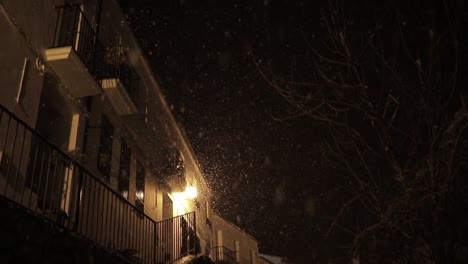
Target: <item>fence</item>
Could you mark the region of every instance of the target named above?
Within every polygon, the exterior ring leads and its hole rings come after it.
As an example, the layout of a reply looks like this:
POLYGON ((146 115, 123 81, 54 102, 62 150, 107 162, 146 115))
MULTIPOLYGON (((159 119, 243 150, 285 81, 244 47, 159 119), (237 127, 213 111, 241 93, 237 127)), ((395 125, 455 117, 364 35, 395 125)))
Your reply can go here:
POLYGON ((156 222, 142 212, 98 178, 92 174, 66 154, 36 132, 6 109, 0 105, 0 194, 64 228, 77 233, 109 248, 121 251, 134 251, 144 263, 169 263, 185 255, 195 253, 196 232, 195 212, 162 221, 156 222))
POLYGON ((107 48, 105 55, 105 61, 103 73, 103 79, 111 78, 115 78, 119 80, 125 89, 127 93, 134 103, 139 111, 143 113, 144 104, 142 100, 143 96, 143 91, 140 85, 140 77, 132 66, 126 53, 121 46, 116 46, 111 48, 107 48))
POLYGON ((189 255, 196 255, 197 243, 195 215, 195 213, 188 213, 180 216, 157 222, 156 227, 156 232, 159 236, 156 254, 156 263, 171 263, 173 262, 182 256, 189 255))
POLYGON ((143 113, 145 105, 142 99, 142 95, 143 91, 140 85, 140 78, 131 64, 127 55, 120 46, 110 47, 103 47, 91 25, 87 19, 83 11, 79 5, 65 5, 57 7, 57 19, 53 47, 72 47, 97 82, 101 83, 102 79, 109 78, 117 78, 121 83, 139 111, 143 113))
POLYGON ((72 47, 97 82, 100 83, 103 71, 102 67, 104 59, 104 55, 105 50, 99 41, 97 35, 81 9, 80 5, 65 5, 57 7, 57 19, 53 47, 72 47))

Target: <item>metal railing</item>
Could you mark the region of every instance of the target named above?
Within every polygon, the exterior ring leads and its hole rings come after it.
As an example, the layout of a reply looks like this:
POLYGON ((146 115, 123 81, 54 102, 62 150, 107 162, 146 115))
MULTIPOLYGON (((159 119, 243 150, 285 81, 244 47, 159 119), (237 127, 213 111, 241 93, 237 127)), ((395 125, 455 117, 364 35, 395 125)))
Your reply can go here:
POLYGON ((236 264, 236 251, 234 251, 226 247, 222 246, 216 246, 218 247, 213 247, 212 251, 213 253, 213 260, 215 263, 232 264, 236 264))
POLYGON ((189 213, 187 214, 164 220, 156 223, 156 229, 158 236, 156 259, 156 263, 171 263, 180 258, 187 255, 196 255, 197 243, 195 215, 195 213, 189 213))
POLYGON ((139 111, 142 112, 142 107, 144 107, 142 100, 143 96, 142 91, 140 85, 140 78, 139 76, 131 64, 127 55, 120 46, 115 46, 106 50, 105 57, 105 64, 104 68, 103 79, 110 78, 115 78, 119 80, 124 87, 127 93, 139 111))
POLYGON ((66 5, 57 7, 57 17, 53 48, 71 46, 78 55, 91 74, 99 84, 101 80, 103 59, 105 50, 99 41, 97 35, 81 9, 79 5, 66 5))
POLYGON ((196 229, 195 212, 159 222, 155 222, 103 182, 66 154, 43 137, 1 105, 0 106, 0 195, 18 204, 66 229, 77 233, 106 247, 123 252, 135 252, 134 258, 140 259, 144 263, 167 263, 182 257, 195 251, 196 229))
POLYGON ((142 113, 145 106, 143 102, 142 91, 140 87, 140 77, 132 66, 126 54, 120 46, 112 47, 104 47, 100 42, 96 33, 79 5, 66 5, 57 7, 57 19, 53 47, 72 47, 95 80, 100 84, 103 78, 117 78, 122 84, 139 111, 142 113))

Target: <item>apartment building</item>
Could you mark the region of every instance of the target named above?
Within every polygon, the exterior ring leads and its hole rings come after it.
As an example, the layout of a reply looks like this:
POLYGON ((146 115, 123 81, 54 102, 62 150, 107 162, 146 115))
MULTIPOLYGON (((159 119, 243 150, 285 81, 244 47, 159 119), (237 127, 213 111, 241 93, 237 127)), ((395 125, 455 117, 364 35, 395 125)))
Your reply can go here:
POLYGON ((64 228, 87 238, 105 247, 120 250, 133 249, 144 263, 168 263, 188 254, 210 254, 212 250, 211 209, 211 194, 199 165, 182 128, 174 118, 161 92, 157 78, 150 68, 129 27, 117 2, 112 0, 0 0, 0 7, 0 126, 0 196, 18 204, 64 228))
POLYGON ((259 264, 259 259, 258 244, 257 240, 237 225, 217 214, 213 212, 212 216, 213 222, 213 249, 211 253, 211 258, 216 261, 223 263, 259 264))

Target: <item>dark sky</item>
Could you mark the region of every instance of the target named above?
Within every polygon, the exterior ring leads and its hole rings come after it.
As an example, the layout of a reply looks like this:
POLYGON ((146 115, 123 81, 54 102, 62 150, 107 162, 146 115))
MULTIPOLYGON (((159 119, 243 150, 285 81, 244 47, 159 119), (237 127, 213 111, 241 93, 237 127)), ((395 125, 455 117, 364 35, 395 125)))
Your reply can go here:
POLYGON ((462 67, 466 54, 466 12, 463 1, 430 0, 334 1, 277 0, 205 1, 120 0, 128 16, 129 21, 155 72, 161 80, 163 90, 174 113, 184 126, 214 194, 214 209, 225 217, 235 221, 237 215, 241 216, 241 226, 259 240, 261 252, 286 256, 300 263, 339 261, 346 263, 356 254, 365 262, 400 261, 418 257, 416 248, 424 244, 424 254, 438 260, 454 259, 461 246, 468 243, 456 230, 464 230, 467 221, 454 217, 466 207, 463 159, 454 163, 447 155, 433 154, 443 150, 447 141, 440 139, 451 136, 438 128, 451 128, 455 112, 466 102, 466 67, 462 67), (330 123, 322 124, 305 117, 283 119, 291 113, 291 108, 262 77, 259 67, 311 110, 318 104, 320 113, 330 123), (431 197, 440 191, 437 205, 430 199, 423 201, 419 197, 431 197), (454 175, 447 177, 444 164, 451 164, 454 175), (301 85, 291 84, 291 80, 306 82, 301 85), (328 2, 331 6, 320 6, 318 2, 328 2))
POLYGON ((292 257, 306 256, 308 250, 314 246, 309 238, 313 231, 310 222, 314 215, 314 175, 321 173, 314 163, 316 144, 321 138, 315 125, 308 119, 280 120, 287 115, 288 107, 262 77, 255 65, 254 61, 261 65, 266 65, 287 75, 293 62, 303 57, 307 50, 303 37, 313 35, 318 25, 319 6, 298 1, 206 1, 202 4, 198 1, 160 1, 148 0, 128 1, 121 0, 122 4, 128 15, 128 19, 154 70, 160 79, 165 93, 174 113, 184 126, 214 194, 214 208, 228 219, 235 220, 237 215, 241 216, 242 224, 260 243, 260 251, 292 257))

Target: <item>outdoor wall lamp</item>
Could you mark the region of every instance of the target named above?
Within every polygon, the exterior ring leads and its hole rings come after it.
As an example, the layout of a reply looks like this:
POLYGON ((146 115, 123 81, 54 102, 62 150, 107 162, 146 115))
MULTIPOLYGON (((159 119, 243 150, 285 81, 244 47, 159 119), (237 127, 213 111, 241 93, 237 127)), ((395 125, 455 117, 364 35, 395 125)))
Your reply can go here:
POLYGON ((187 187, 185 190, 186 197, 189 199, 195 199, 197 196, 197 188, 192 186, 191 187, 187 187))

